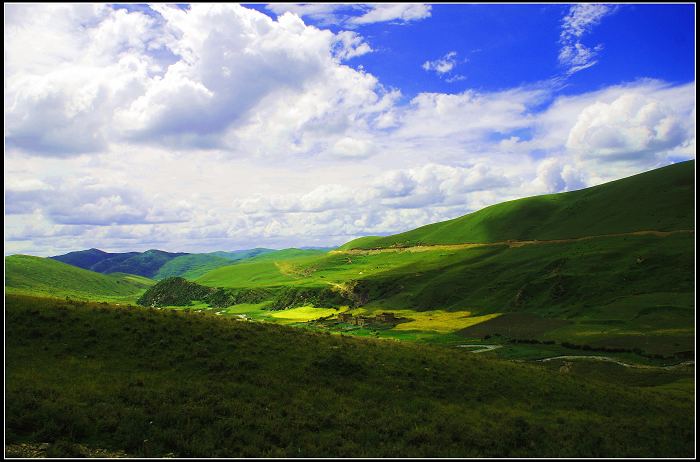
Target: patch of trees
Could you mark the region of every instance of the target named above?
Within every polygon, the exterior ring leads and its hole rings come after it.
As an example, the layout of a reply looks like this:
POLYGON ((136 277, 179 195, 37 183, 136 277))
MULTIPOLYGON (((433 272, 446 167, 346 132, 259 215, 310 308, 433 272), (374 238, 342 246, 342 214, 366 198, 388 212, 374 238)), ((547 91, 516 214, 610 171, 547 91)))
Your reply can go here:
POLYGON ((203 286, 180 277, 174 277, 161 280, 145 292, 137 301, 139 305, 152 307, 169 306, 189 306, 194 301, 202 301, 213 307, 219 308, 244 303, 260 303, 270 298, 272 294, 269 290, 256 288, 252 289, 234 289, 214 288, 203 286))

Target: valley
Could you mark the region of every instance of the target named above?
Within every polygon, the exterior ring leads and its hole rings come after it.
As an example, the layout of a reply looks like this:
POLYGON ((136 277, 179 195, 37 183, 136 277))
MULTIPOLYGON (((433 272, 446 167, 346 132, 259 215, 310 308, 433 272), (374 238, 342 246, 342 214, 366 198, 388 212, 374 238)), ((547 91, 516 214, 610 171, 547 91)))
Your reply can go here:
POLYGON ((259 249, 201 254, 172 253, 156 250, 115 254, 93 249, 47 258, 19 255, 5 256, 5 282, 9 442, 52 442, 48 454, 77 455, 81 450, 76 444, 141 456, 329 456, 540 456, 555 457, 611 455, 629 457, 656 454, 686 456, 692 452, 695 340, 694 161, 684 162, 587 189, 498 204, 458 218, 390 236, 360 238, 333 249, 259 249), (115 417, 96 422, 88 408, 115 417), (249 421, 257 422, 258 433, 245 428, 249 421))

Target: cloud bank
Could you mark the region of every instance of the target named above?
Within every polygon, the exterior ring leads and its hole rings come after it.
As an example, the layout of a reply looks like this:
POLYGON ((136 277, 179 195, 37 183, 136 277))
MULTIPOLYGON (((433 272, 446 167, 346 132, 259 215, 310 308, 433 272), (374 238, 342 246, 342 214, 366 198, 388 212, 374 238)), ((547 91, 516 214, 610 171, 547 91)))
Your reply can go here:
MULTIPOLYGON (((283 12, 275 19, 237 4, 192 5, 186 9, 157 4, 147 13, 96 5, 7 5, 6 9, 5 48, 5 252, 50 255, 91 246, 114 251, 160 248, 183 251, 338 244, 362 235, 392 233, 464 214, 494 203, 530 195, 578 189, 695 156, 695 83, 680 85, 642 79, 577 95, 560 95, 547 83, 492 91, 470 89, 457 93, 422 92, 405 102, 400 90, 383 85, 376 76, 350 65, 354 58, 374 51, 359 29, 334 32, 306 24, 299 15, 340 13, 326 5, 309 5, 283 12)), ((430 7, 375 5, 352 16, 358 20, 411 22, 429 16, 430 7)), ((574 46, 608 12, 572 8, 563 25, 562 38, 574 46)), ((455 64, 428 62, 431 71, 448 75, 455 64)))

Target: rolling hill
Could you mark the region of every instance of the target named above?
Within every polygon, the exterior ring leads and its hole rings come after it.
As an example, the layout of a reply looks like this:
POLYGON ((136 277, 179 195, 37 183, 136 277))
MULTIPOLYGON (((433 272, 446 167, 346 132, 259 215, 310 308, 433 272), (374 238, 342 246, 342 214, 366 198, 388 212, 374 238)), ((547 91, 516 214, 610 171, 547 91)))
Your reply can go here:
POLYGON ((255 248, 253 249, 249 249, 229 251, 217 251, 206 254, 228 259, 234 261, 242 260, 252 258, 264 254, 277 251, 273 249, 261 248, 255 248))
POLYGON ((234 260, 210 254, 191 254, 184 255, 171 259, 161 266, 153 277, 156 280, 177 276, 189 279, 194 279, 214 269, 224 266, 230 265, 236 261, 234 260))
MULTIPOLYGON (((357 313, 392 312, 422 320, 420 312, 434 312, 446 320, 459 311, 477 317, 499 316, 500 320, 487 321, 478 329, 453 327, 452 334, 483 338, 501 333, 515 338, 583 345, 589 348, 635 349, 650 355, 688 355, 694 348, 694 205, 693 200, 694 162, 685 162, 585 190, 525 199, 494 206, 458 219, 383 238, 361 238, 331 252, 314 255, 274 254, 209 271, 194 281, 204 286, 242 290, 258 289, 268 294, 269 307, 281 308, 347 306, 357 313), (532 331, 509 327, 521 322, 525 313, 532 331), (595 206, 600 207, 600 219, 593 220, 595 206), (488 242, 464 244, 463 239, 488 242), (563 223, 550 222, 557 216, 563 223), (531 210, 541 212, 530 217, 531 210)), ((401 327, 403 337, 411 324, 401 327)), ((392 335, 393 329, 376 334, 392 335)), ((424 322, 420 328, 431 330, 424 322)))
POLYGON ((383 237, 364 237, 344 244, 340 249, 363 249, 443 244, 486 243, 513 240, 539 240, 562 239, 650 230, 666 231, 677 230, 689 230, 694 228, 694 161, 686 161, 597 186, 576 191, 532 197, 497 204, 455 219, 427 225, 404 233, 383 237))
POLYGON ((6 304, 6 455, 15 456, 30 448, 42 449, 49 457, 72 457, 99 452, 139 457, 449 457, 693 457, 693 369, 629 371, 616 365, 595 379, 588 372, 564 374, 544 363, 524 364, 490 359, 458 349, 321 334, 268 323, 249 323, 213 315, 54 300, 10 295, 6 304))
MULTIPOLYGON (((554 342, 557 352, 566 344, 583 348, 632 352, 647 358, 686 359, 694 351, 694 162, 685 162, 580 191, 524 199, 496 205, 460 218, 393 236, 355 240, 333 251, 289 249, 258 254, 235 262, 213 254, 180 256, 166 261, 157 277, 166 278, 139 298, 146 305, 208 308, 237 315, 249 313, 265 320, 273 319, 272 310, 291 310, 288 319, 300 319, 299 326, 329 314, 328 309, 335 308, 324 328, 357 334, 457 342, 466 337, 483 341, 493 335, 507 341, 554 342), (390 328, 356 328, 337 321, 343 309, 359 317, 391 312, 409 321, 390 328), (599 220, 593 220, 595 206, 600 208, 599 220), (170 276, 184 276, 191 281, 172 280, 170 276), (530 329, 519 329, 525 318, 530 329), (171 288, 178 294, 167 296, 171 288)), ((40 293, 45 293, 47 284, 37 286, 40 293)))
POLYGON ((95 300, 114 300, 135 301, 154 281, 142 277, 124 274, 117 274, 105 275, 80 268, 48 258, 44 258, 24 255, 12 255, 5 258, 5 289, 7 293, 19 293, 57 297, 68 297, 95 300))

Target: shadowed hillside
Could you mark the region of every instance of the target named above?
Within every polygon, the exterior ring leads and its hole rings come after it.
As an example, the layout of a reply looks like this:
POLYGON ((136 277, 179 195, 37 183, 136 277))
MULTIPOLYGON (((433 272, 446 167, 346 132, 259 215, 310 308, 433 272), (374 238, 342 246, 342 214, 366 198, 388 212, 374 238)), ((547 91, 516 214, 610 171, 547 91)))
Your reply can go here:
POLYGON ((690 457, 693 453, 692 371, 656 374, 652 386, 623 386, 566 374, 544 367, 487 359, 454 349, 318 334, 272 324, 249 323, 199 314, 11 296, 7 297, 6 440, 8 445, 47 443, 46 454, 62 458, 85 453, 82 448, 142 457, 611 457, 690 457))

